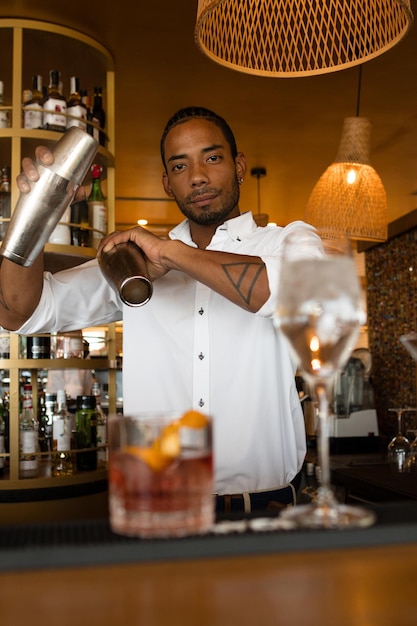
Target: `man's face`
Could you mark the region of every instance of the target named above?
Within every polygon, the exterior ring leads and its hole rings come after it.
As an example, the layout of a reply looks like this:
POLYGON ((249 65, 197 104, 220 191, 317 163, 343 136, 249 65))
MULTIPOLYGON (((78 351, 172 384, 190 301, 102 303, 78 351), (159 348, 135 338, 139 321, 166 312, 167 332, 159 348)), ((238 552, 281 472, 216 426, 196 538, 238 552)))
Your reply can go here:
POLYGON ((240 155, 234 160, 231 154, 231 150, 221 130, 216 124, 204 119, 193 119, 176 125, 167 135, 165 142, 165 151, 166 173, 162 176, 165 190, 169 196, 174 197, 182 213, 192 221, 201 225, 215 225, 239 214, 238 202, 239 194, 238 176, 244 176, 244 156, 240 155))

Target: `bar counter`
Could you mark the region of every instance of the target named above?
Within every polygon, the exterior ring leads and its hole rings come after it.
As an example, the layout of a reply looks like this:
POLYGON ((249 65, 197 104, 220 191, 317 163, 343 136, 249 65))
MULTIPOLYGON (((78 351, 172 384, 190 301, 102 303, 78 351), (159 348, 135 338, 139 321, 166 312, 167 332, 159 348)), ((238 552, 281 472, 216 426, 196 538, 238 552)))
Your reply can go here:
POLYGON ((252 625, 388 626, 416 625, 417 617, 417 501, 405 501, 372 505, 377 515, 377 522, 372 528, 340 531, 282 530, 258 531, 259 520, 248 519, 243 521, 246 527, 224 534, 218 533, 225 522, 219 520, 215 532, 205 536, 179 539, 143 540, 120 537, 111 533, 107 519, 61 523, 0 526, 0 602, 3 622, 17 626, 58 624, 65 626, 98 624, 108 626, 138 624, 145 626, 197 626, 252 625))

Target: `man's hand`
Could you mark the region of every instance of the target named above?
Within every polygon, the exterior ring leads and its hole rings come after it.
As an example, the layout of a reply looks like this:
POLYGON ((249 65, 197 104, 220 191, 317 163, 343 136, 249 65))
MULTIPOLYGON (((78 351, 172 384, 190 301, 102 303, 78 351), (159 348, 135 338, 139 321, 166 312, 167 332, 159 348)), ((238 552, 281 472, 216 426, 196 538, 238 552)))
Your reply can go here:
POLYGON ((144 228, 138 226, 132 229, 124 231, 117 231, 103 238, 100 244, 98 252, 98 257, 104 252, 109 251, 118 244, 125 242, 132 241, 141 249, 144 255, 148 272, 151 282, 166 274, 170 268, 164 261, 164 252, 165 248, 174 242, 161 239, 144 228))
MULTIPOLYGON (((39 173, 35 162, 29 157, 22 158, 22 172, 17 176, 16 181, 19 189, 22 193, 26 193, 30 191, 30 182, 36 182, 39 178, 39 173)), ((53 164, 54 158, 52 152, 45 146, 38 146, 35 150, 36 161, 46 166, 53 164)))

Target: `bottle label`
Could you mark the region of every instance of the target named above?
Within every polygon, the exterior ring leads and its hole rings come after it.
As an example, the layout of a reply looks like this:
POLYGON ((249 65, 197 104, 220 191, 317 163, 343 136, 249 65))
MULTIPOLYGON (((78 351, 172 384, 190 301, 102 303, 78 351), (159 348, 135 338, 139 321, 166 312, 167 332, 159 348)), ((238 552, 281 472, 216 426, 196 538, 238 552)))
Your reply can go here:
POLYGON ((24 128, 31 129, 43 129, 43 110, 40 104, 36 103, 31 103, 28 107, 24 107, 24 128))
POLYGON ((71 446, 71 416, 67 418, 60 416, 54 418, 53 425, 53 432, 54 450, 61 451, 66 451, 70 450, 71 446))
POLYGON ((32 430, 20 430, 20 451, 25 454, 37 453, 37 435, 36 431, 32 430))
POLYGON ((65 101, 55 98, 51 98, 46 100, 44 104, 44 127, 59 127, 65 130, 66 126, 66 119, 65 115, 66 111, 66 105, 65 101))
POLYGON ((89 203, 91 214, 91 222, 93 230, 92 233, 93 233, 92 237, 93 239, 92 244, 94 248, 97 248, 101 240, 107 231, 107 211, 106 206, 103 202, 99 201, 93 201, 89 203))
POLYGON ((87 126, 86 123, 86 111, 84 107, 79 105, 74 106, 67 108, 67 115, 72 116, 67 118, 66 129, 71 128, 69 127, 75 126, 80 128, 85 131, 87 126))

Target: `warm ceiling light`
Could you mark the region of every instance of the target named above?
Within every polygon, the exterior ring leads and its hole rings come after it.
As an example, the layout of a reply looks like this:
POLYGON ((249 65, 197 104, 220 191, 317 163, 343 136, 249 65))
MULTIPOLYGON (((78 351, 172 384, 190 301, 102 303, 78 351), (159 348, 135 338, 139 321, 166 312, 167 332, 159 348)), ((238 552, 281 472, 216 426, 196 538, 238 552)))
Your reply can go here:
POLYGON ((137 220, 137 224, 141 226, 146 226, 148 224, 148 220, 142 218, 137 220))
POLYGON ((199 0, 195 36, 197 44, 203 52, 215 61, 232 69, 256 75, 282 77, 310 76, 334 71, 361 64, 383 53, 398 43, 407 32, 413 21, 410 0, 328 0, 321 2, 309 0, 199 0))
POLYGON ((381 179, 369 163, 370 134, 371 126, 369 119, 361 117, 349 117, 344 120, 342 137, 335 162, 328 167, 315 186, 310 196, 305 214, 305 220, 316 227, 321 237, 332 237, 339 233, 344 233, 352 239, 360 240, 383 241, 387 240, 387 205, 386 194, 381 179))

